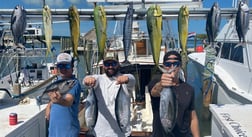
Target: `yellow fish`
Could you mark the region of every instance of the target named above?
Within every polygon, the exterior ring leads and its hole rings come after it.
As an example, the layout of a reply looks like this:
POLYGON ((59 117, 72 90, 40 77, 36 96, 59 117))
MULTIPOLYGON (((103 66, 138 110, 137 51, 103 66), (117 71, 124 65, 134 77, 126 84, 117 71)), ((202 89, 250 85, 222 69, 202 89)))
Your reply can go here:
POLYGON ((101 6, 96 5, 94 9, 94 22, 96 33, 97 42, 98 46, 99 53, 98 53, 99 55, 98 62, 102 59, 103 59, 105 47, 106 40, 107 38, 106 31, 107 27, 107 23, 106 14, 103 7, 101 6))
POLYGON ((147 27, 151 44, 151 46, 153 57, 154 62, 157 67, 159 64, 160 52, 162 40, 162 12, 160 6, 156 5, 151 5, 147 11, 147 20, 146 18, 147 23, 147 27))
POLYGON ((72 43, 73 57, 77 57, 78 59, 78 53, 77 51, 79 43, 80 33, 80 22, 78 10, 75 6, 72 5, 69 9, 68 15, 69 19, 70 31, 71 39, 72 43))
POLYGON ((50 9, 48 5, 45 5, 43 8, 42 12, 43 18, 43 25, 45 36, 45 40, 47 48, 46 56, 48 56, 48 54, 51 54, 51 49, 52 33, 53 33, 52 28, 51 10, 50 9))
POLYGON ((188 30, 189 13, 188 7, 187 9, 187 6, 183 5, 183 7, 182 5, 179 11, 178 20, 178 28, 179 36, 179 40, 182 50, 181 54, 182 58, 182 67, 184 70, 186 75, 186 64, 188 59, 187 58, 187 46, 188 30))

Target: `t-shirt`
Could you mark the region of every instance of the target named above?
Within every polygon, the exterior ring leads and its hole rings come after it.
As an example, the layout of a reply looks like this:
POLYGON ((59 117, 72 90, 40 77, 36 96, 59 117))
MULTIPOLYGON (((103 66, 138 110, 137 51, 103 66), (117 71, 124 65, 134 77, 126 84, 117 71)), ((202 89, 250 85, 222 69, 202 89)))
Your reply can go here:
POLYGON ((78 108, 80 100, 81 85, 80 84, 78 80, 76 78, 76 82, 72 89, 68 91, 68 94, 71 94, 74 98, 74 100, 72 106, 69 107, 60 105, 58 104, 53 104, 52 103, 50 112, 49 129, 49 137, 78 137, 79 135, 80 130, 80 126, 78 118, 78 112, 79 112, 78 108))
MULTIPOLYGON (((176 98, 178 102, 178 113, 176 122, 175 126, 172 131, 172 133, 168 136, 173 137, 190 137, 191 133, 190 129, 191 119, 191 113, 193 109, 194 111, 194 91, 193 87, 186 83, 182 81, 181 80, 179 86, 175 86, 171 87, 172 92, 176 95, 176 98)), ((155 137, 166 137, 160 120, 159 111, 159 107, 160 97, 155 97, 151 96, 151 101, 153 113, 153 129, 152 136, 155 137)), ((148 85, 148 89, 151 93, 151 90, 154 86, 156 83, 160 81, 160 79, 153 79, 148 85)))

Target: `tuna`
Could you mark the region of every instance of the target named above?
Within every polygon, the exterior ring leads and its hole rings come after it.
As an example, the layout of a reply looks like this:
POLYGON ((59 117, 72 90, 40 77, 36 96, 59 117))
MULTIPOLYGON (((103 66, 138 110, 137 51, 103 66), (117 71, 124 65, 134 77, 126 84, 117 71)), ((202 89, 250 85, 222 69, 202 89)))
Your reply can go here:
POLYGON ((187 6, 183 5, 183 7, 182 5, 179 11, 178 20, 178 27, 179 37, 179 41, 182 51, 181 50, 182 64, 182 68, 185 72, 186 74, 186 68, 187 70, 186 65, 188 60, 187 53, 187 46, 188 30, 189 13, 188 7, 187 9, 187 6))
POLYGON ((128 90, 124 90, 124 88, 122 84, 119 89, 118 93, 116 97, 115 104, 115 109, 116 119, 118 124, 120 128, 123 133, 125 133, 129 130, 127 128, 129 127, 130 121, 130 107, 131 103, 130 100, 130 96, 127 91, 128 90))
POLYGON ((212 6, 210 11, 208 12, 206 24, 206 30, 208 38, 208 42, 212 45, 215 45, 213 44, 214 42, 216 37, 219 30, 219 28, 221 20, 221 11, 217 2, 215 2, 212 6))
POLYGON ((96 36, 98 48, 98 57, 99 55, 97 63, 98 64, 101 59, 103 59, 105 47, 105 45, 107 38, 106 31, 107 27, 107 23, 106 14, 104 8, 101 6, 96 5, 94 9, 94 13, 93 11, 94 17, 94 23, 96 32, 96 36))
POLYGON ((131 63, 128 60, 129 51, 131 46, 132 40, 131 42, 132 38, 132 32, 133 16, 134 11, 133 6, 133 2, 131 2, 130 4, 129 2, 129 7, 128 7, 126 15, 124 19, 123 32, 123 39, 124 53, 125 59, 123 63, 127 64, 131 63))
POLYGON ((24 6, 17 5, 14 9, 11 16, 11 28, 12 34, 14 38, 14 42, 17 47, 20 42, 21 37, 22 37, 24 32, 26 28, 27 23, 26 20, 26 10, 22 7, 24 6))
POLYGON ((78 53, 77 51, 79 43, 80 33, 80 22, 78 10, 75 6, 72 5, 69 9, 68 15, 69 19, 70 33, 72 43, 73 57, 77 57, 78 59, 78 53))
POLYGON ((154 62, 157 67, 159 64, 160 52, 162 40, 162 12, 160 6, 156 5, 153 5, 149 7, 147 11, 147 17, 146 17, 148 33, 149 35, 150 41, 152 52, 154 62))
POLYGON ((249 8, 247 4, 245 2, 241 1, 240 1, 238 9, 236 16, 236 29, 239 39, 240 42, 245 42, 245 37, 247 32, 249 28, 249 8))
POLYGON ((54 82, 47 86, 45 90, 41 95, 36 98, 37 100, 38 105, 45 104, 43 103, 48 103, 50 100, 49 95, 48 97, 47 93, 52 92, 60 92, 61 95, 65 95, 70 89, 72 89, 75 84, 76 84, 77 80, 75 79, 60 79, 62 80, 58 80, 54 82))
POLYGON ((89 93, 86 99, 85 104, 85 112, 84 110, 85 114, 84 113, 85 117, 85 123, 87 128, 89 129, 87 134, 90 135, 96 136, 95 135, 94 128, 97 120, 98 112, 97 100, 94 89, 92 88, 93 89, 89 89, 89 93))
MULTIPOLYGON (((178 111, 178 105, 175 94, 172 91, 170 87, 163 87, 162 91, 160 93, 160 100, 159 113, 162 126, 167 136, 168 135, 169 135, 173 129, 175 125, 177 117, 178 111)), ((163 73, 171 73, 177 67, 175 66, 174 68, 167 72, 165 69, 161 68, 160 68, 163 73)))
POLYGON ((52 28, 52 24, 51 11, 49 6, 47 5, 46 4, 43 8, 42 14, 43 16, 43 25, 45 37, 46 47, 47 45, 47 50, 46 55, 52 54, 51 53, 51 49, 52 33, 53 33, 52 28))

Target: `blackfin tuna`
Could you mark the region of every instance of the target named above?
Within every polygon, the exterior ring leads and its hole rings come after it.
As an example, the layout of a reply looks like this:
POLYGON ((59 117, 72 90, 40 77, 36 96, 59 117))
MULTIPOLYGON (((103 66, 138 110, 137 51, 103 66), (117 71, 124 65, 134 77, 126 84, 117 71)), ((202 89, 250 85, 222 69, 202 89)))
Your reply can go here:
MULTIPOLYGON (((162 91, 160 93, 160 100, 159 113, 162 126, 167 136, 168 135, 169 135, 173 129, 175 125, 177 117, 178 109, 178 105, 175 94, 172 91, 170 87, 163 87, 162 91)), ((164 70, 166 69, 160 68, 163 73, 170 73, 175 70, 176 66, 174 68, 169 71, 164 70)))
POLYGON ((84 117, 85 115, 85 124, 88 129, 89 129, 87 134, 90 135, 96 136, 94 135, 96 135, 94 131, 94 128, 97 120, 98 112, 97 100, 94 89, 92 88, 93 89, 89 89, 89 93, 85 101, 85 109, 84 113, 85 111, 84 117))
POLYGON ((130 2, 127 11, 126 15, 124 19, 123 32, 123 41, 124 51, 125 61, 124 59, 123 63, 127 64, 131 63, 128 60, 129 51, 131 46, 132 35, 132 31, 133 17, 134 10, 133 7, 133 2, 130 2))
POLYGON ((247 4, 245 2, 241 1, 240 2, 238 8, 238 10, 236 16, 236 29, 239 39, 240 42, 245 42, 245 37, 247 32, 249 28, 249 8, 247 4))
POLYGON ((12 34, 14 38, 14 42, 17 47, 19 42, 20 44, 20 40, 23 35, 24 31, 25 31, 27 22, 26 21, 26 12, 24 8, 22 7, 24 6, 17 5, 14 9, 11 16, 11 28, 12 34))
POLYGON ((62 80, 58 80, 54 82, 47 86, 45 90, 41 95, 37 97, 37 101, 38 105, 45 104, 43 103, 48 103, 50 100, 50 98, 47 93, 52 92, 60 92, 61 95, 65 95, 70 89, 72 89, 75 84, 76 84, 77 80, 75 79, 60 79, 62 80))
POLYGON ((125 133, 127 132, 129 127, 130 121, 130 107, 131 103, 130 100, 130 96, 127 91, 128 90, 124 90, 124 88, 122 84, 119 89, 118 93, 116 97, 115 105, 115 109, 116 119, 119 126, 122 132, 125 133))
POLYGON ((209 44, 214 45, 214 42, 216 37, 219 30, 220 23, 221 21, 221 11, 217 2, 215 2, 212 6, 210 11, 208 12, 206 24, 206 30, 208 38, 208 40, 209 44))

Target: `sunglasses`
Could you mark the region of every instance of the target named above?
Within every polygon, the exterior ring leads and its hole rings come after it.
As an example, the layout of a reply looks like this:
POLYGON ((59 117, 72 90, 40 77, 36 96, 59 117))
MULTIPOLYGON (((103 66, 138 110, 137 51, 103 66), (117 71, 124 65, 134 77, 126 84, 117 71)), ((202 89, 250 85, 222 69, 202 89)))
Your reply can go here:
POLYGON ((57 64, 57 68, 62 69, 70 69, 72 67, 71 64, 57 64))
POLYGON ((105 67, 109 67, 110 66, 114 67, 117 66, 118 62, 114 61, 104 61, 103 64, 105 67))
POLYGON ((180 66, 180 61, 175 61, 177 62, 164 62, 164 66, 167 67, 171 67, 173 65, 174 66, 178 66, 176 67, 180 66))

